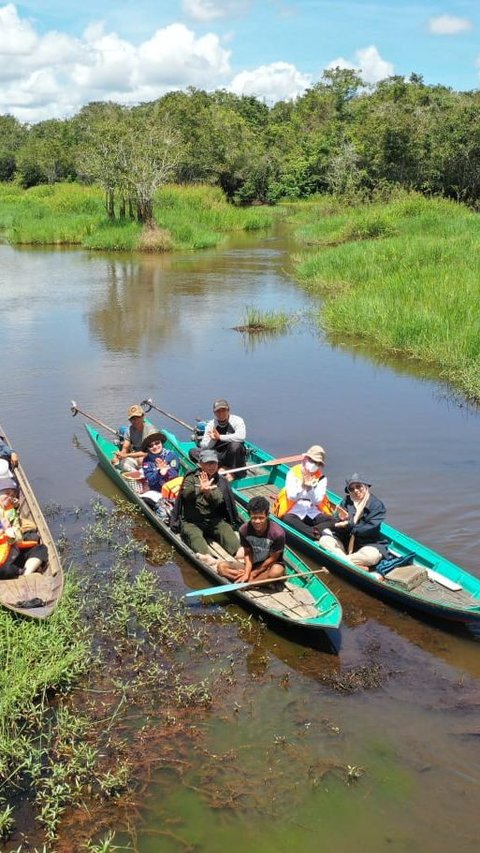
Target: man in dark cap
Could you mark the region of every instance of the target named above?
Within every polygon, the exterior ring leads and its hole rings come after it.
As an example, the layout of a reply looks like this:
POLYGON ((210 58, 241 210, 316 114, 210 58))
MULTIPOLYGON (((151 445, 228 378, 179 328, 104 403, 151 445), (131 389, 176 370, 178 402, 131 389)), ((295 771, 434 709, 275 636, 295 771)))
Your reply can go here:
POLYGON ((171 525, 174 529, 178 521, 182 538, 203 562, 211 566, 217 562, 208 552, 208 540, 218 541, 231 556, 236 554, 240 546, 239 540, 234 530, 238 525, 239 521, 230 485, 218 472, 218 456, 214 450, 204 449, 200 451, 197 469, 185 475, 182 487, 172 514, 171 525))
POLYGON ((245 447, 246 431, 245 423, 241 417, 230 413, 230 406, 227 400, 222 398, 214 401, 213 406, 214 418, 207 423, 200 445, 200 449, 214 449, 218 455, 219 467, 223 469, 244 467, 246 463, 246 451, 245 447))

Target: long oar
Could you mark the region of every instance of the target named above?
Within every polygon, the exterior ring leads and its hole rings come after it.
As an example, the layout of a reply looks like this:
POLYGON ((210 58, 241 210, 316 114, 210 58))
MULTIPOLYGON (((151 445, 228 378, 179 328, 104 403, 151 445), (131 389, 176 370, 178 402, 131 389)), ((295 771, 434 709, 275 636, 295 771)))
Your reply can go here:
POLYGON ((109 426, 94 416, 84 411, 79 408, 73 399, 71 402, 71 408, 72 416, 75 417, 78 413, 100 426, 108 432, 118 437, 118 431, 109 426))
POLYGON ((270 460, 260 463, 254 463, 243 467, 232 469, 228 469, 226 473, 230 474, 256 468, 268 466, 274 466, 286 463, 294 462, 299 461, 303 458, 303 454, 301 455, 297 455, 281 457, 270 460))
POLYGON ((277 581, 290 580, 296 577, 304 577, 324 573, 328 573, 328 569, 323 568, 306 572, 287 574, 278 578, 269 578, 240 583, 220 584, 213 587, 191 591, 185 594, 186 598, 195 596, 196 597, 201 596, 206 597, 225 593, 229 592, 242 590, 246 588, 255 587, 260 585, 276 583, 277 581))
POLYGON ((141 405, 147 413, 153 409, 164 415, 175 422, 183 426, 190 431, 194 431, 195 428, 179 418, 172 414, 165 411, 161 409, 155 404, 153 402, 151 398, 149 398, 142 401, 141 405))

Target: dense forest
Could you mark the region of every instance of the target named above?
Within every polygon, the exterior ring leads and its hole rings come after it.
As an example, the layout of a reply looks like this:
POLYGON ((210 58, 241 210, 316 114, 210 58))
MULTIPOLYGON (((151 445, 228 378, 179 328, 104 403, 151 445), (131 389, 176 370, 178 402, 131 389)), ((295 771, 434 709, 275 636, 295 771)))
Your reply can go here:
POLYGON ((420 76, 390 77, 368 88, 354 71, 337 69, 325 72, 321 80, 293 102, 281 101, 270 107, 253 96, 238 96, 223 90, 210 93, 195 89, 171 92, 153 102, 127 108, 114 103, 90 103, 71 119, 50 119, 28 127, 9 115, 0 116, 0 181, 18 181, 24 187, 67 180, 98 184, 104 187, 108 214, 111 219, 129 215, 145 223, 151 219, 153 194, 165 180, 181 183, 208 183, 222 187, 228 198, 238 203, 274 203, 280 199, 305 198, 315 193, 334 193, 367 200, 388 195, 392 186, 453 198, 477 207, 480 189, 480 91, 456 92, 446 87, 426 85, 420 76))

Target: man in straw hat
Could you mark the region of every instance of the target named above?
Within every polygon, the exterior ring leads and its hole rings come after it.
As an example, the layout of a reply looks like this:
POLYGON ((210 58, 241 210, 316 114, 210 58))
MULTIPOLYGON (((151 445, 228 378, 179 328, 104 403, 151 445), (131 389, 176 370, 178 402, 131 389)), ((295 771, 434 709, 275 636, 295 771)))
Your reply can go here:
POLYGON ((327 479, 324 473, 325 451, 320 445, 312 445, 303 455, 302 462, 290 469, 286 477, 285 486, 278 495, 272 512, 282 519, 292 527, 310 538, 319 539, 322 530, 331 524, 330 503, 326 495, 327 479))
POLYGON ((145 414, 141 406, 137 404, 132 404, 128 410, 128 417, 130 425, 126 436, 119 451, 112 457, 112 463, 120 468, 124 472, 140 470, 144 458, 146 454, 142 449, 142 444, 146 437, 157 431, 152 424, 145 424, 145 414))

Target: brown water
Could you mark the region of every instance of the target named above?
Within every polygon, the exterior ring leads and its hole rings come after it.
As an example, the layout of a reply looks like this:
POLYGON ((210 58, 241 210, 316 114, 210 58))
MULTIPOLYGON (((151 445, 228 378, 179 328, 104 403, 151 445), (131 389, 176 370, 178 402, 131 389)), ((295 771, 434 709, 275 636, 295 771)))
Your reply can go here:
MULTIPOLYGON (((479 575, 479 413, 453 404, 442 387, 409 362, 382 362, 362 349, 330 344, 304 321, 285 336, 250 341, 230 328, 242 322, 246 305, 304 313, 313 305, 288 275, 288 237, 276 235, 263 238, 241 238, 216 251, 164 258, 122 258, 73 251, 21 250, 0 245, 0 279, 3 304, 1 351, 4 397, 0 420, 16 446, 41 501, 83 507, 98 493, 110 496, 115 491, 93 458, 79 418, 71 420, 69 400, 115 426, 126 421, 127 406, 148 396, 187 421, 208 416, 212 399, 226 396, 247 421, 250 439, 278 455, 294 454, 317 442, 327 447, 330 486, 340 492, 344 476, 359 468, 371 476, 375 490, 388 505, 389 521, 479 575)), ((312 642, 268 629, 252 638, 238 626, 218 624, 219 642, 236 657, 236 678, 201 723, 210 756, 235 751, 228 772, 211 767, 205 756, 192 754, 191 768, 182 780, 168 769, 156 771, 146 790, 137 832, 141 853, 160 850, 350 850, 360 842, 369 850, 472 851, 478 847, 480 657, 478 640, 464 629, 441 626, 406 615, 335 578, 330 579, 344 606, 345 620, 341 635, 312 642), (380 687, 352 692, 332 689, 331 678, 367 667, 381 669, 380 687), (345 765, 364 768, 361 778, 346 784, 345 765), (227 806, 231 785, 243 792, 235 807, 227 806), (212 802, 212 785, 218 787, 220 801, 212 802)), ((165 586, 178 594, 199 583, 196 570, 179 560, 164 567, 165 586)), ((212 618, 226 609, 240 613, 233 605, 212 604, 212 618)))

